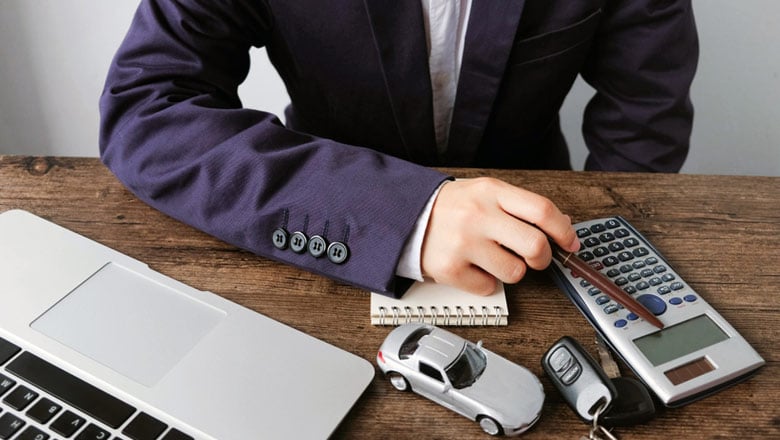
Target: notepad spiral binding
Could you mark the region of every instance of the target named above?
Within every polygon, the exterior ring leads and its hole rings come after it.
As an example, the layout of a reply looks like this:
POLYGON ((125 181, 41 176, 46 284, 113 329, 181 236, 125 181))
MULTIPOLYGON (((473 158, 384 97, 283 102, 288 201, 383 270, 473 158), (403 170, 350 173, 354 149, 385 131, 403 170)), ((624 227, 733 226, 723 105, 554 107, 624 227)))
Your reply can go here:
POLYGON ((439 308, 432 306, 428 308, 430 313, 426 313, 426 308, 421 306, 416 307, 416 310, 409 306, 401 307, 389 307, 380 306, 379 313, 378 325, 388 325, 397 326, 405 323, 418 322, 423 322, 435 325, 449 326, 506 325, 506 315, 501 307, 494 305, 492 315, 488 306, 482 306, 479 312, 472 306, 467 306, 467 313, 464 313, 464 307, 455 306, 455 314, 451 313, 450 307, 446 306, 439 308))

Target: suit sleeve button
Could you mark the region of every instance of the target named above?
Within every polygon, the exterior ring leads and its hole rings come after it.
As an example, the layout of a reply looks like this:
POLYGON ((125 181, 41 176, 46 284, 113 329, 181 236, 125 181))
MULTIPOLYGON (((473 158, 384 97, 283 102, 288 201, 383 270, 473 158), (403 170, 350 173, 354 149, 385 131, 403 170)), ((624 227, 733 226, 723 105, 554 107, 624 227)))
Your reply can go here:
POLYGON ((305 234, 299 231, 295 231, 292 235, 290 239, 290 249, 297 253, 302 253, 306 251, 307 245, 308 240, 305 234))
POLYGON ((327 256, 330 261, 335 264, 342 264, 348 259, 349 255, 349 251, 348 247, 344 244, 340 242, 333 242, 328 246, 327 251, 327 256))
POLYGON ((273 245, 277 248, 281 250, 286 249, 289 243, 289 234, 285 229, 281 228, 277 228, 277 229, 273 231, 272 237, 273 245))
POLYGON ((324 238, 318 235, 314 235, 309 239, 308 246, 308 250, 311 255, 316 258, 319 258, 326 254, 327 248, 327 244, 324 238))

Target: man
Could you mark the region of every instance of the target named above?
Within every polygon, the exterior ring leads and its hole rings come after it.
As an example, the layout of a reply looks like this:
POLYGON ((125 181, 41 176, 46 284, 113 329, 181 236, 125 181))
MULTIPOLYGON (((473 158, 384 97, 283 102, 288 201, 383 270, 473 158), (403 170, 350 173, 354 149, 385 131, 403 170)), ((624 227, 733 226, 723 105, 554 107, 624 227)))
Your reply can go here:
POLYGON ((692 120, 689 90, 697 62, 698 46, 690 0, 591 0, 574 2, 567 0, 336 0, 325 2, 309 0, 157 1, 143 1, 112 65, 101 101, 101 154, 105 163, 138 197, 172 216, 244 249, 373 291, 401 295, 409 280, 425 276, 477 293, 492 292, 496 280, 516 283, 529 267, 541 270, 551 261, 547 235, 570 251, 579 246, 568 218, 548 199, 493 179, 453 180, 428 166, 569 169, 569 155, 559 127, 558 110, 578 73, 598 91, 586 109, 583 132, 590 151, 586 170, 678 171, 686 155, 692 120), (249 69, 248 50, 265 46, 291 97, 284 125, 270 113, 242 108, 236 91, 249 69))

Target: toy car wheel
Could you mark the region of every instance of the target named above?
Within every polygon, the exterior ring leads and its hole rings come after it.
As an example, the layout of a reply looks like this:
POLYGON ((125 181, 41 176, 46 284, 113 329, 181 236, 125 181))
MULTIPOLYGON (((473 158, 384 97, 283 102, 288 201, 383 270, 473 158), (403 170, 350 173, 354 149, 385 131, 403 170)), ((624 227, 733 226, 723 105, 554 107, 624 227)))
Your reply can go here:
POLYGON ((400 391, 410 391, 410 386, 408 382, 403 375, 396 372, 390 372, 388 375, 388 379, 393 387, 400 391))
POLYGON ((486 433, 493 436, 497 436, 502 434, 502 429, 500 425, 492 418, 488 416, 483 416, 479 418, 479 424, 482 430, 486 433))

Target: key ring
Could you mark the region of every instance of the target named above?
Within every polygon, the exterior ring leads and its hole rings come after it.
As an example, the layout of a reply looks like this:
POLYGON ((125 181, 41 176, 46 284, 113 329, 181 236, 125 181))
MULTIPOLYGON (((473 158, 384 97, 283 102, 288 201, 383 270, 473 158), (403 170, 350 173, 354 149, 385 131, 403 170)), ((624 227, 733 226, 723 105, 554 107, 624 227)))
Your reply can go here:
POLYGON ((614 435, 608 430, 597 422, 602 413, 607 409, 608 404, 609 403, 605 401, 597 408, 594 414, 592 426, 589 433, 589 440, 602 440, 602 437, 598 436, 599 431, 602 435, 606 436, 607 440, 618 440, 616 436, 614 435))

